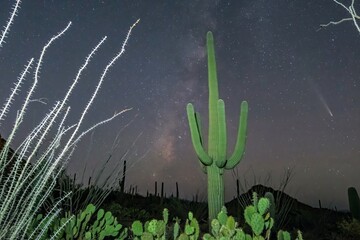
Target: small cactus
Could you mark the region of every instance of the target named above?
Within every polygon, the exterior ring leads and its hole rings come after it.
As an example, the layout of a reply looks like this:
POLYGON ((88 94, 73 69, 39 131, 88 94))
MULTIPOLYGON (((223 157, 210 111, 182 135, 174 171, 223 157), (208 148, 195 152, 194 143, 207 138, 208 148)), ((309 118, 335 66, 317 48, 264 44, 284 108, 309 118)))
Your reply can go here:
POLYGON ((164 240, 167 239, 166 235, 166 231, 168 220, 169 214, 168 209, 165 208, 163 211, 163 219, 161 220, 151 219, 153 220, 147 221, 144 225, 138 220, 134 221, 131 228, 135 240, 152 239, 160 239, 164 240))
POLYGON ((138 220, 137 220, 135 221, 134 221, 131 227, 131 229, 134 235, 139 237, 142 236, 142 235, 144 231, 142 223, 138 220))
POLYGON ((279 230, 278 234, 277 235, 277 240, 291 240, 291 237, 289 233, 285 231, 279 230))
POLYGON ((224 207, 222 207, 222 209, 220 213, 219 212, 217 218, 219 222, 221 225, 225 225, 227 221, 228 217, 226 208, 224 207))
POLYGON ((173 230, 173 239, 176 240, 179 235, 180 231, 180 220, 178 218, 174 218, 175 222, 173 230))
POLYGON ((200 229, 198 221, 194 217, 191 211, 190 213, 189 211, 188 215, 188 219, 186 220, 185 229, 185 233, 192 239, 198 239, 198 238, 200 234, 200 229))
POLYGON ((274 219, 275 219, 276 209, 275 200, 274 195, 270 192, 266 192, 264 196, 265 197, 269 200, 270 204, 269 210, 270 216, 274 219))
POLYGON ((264 215, 268 210, 270 206, 270 202, 269 199, 265 198, 261 198, 258 202, 258 212, 262 215, 264 215))

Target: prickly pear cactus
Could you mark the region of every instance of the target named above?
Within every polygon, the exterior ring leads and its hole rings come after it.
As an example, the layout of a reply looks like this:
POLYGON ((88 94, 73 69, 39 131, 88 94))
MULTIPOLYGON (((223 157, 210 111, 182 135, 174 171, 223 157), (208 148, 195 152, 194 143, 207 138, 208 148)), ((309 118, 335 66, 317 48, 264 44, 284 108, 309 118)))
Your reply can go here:
MULTIPOLYGON (((227 209, 223 206, 216 219, 211 222, 211 232, 203 235, 202 240, 270 240, 270 231, 274 225, 273 220, 270 216, 269 209, 270 201, 266 198, 257 199, 257 194, 254 194, 253 202, 257 206, 251 205, 246 208, 247 222, 251 227, 253 233, 249 234, 245 233, 243 229, 237 226, 239 225, 232 216, 228 216, 227 209), (265 236, 263 234, 265 230, 265 236)), ((174 218, 175 223, 172 228, 167 229, 168 217, 167 209, 164 209, 163 216, 163 220, 157 220, 153 219, 143 224, 139 221, 134 221, 131 227, 132 235, 132 239, 139 240, 161 240, 165 239, 184 240, 198 240, 200 235, 200 230, 198 222, 190 211, 183 230, 181 233, 180 225, 180 221, 178 218, 174 218), (165 237, 167 230, 171 233, 172 230, 172 236, 169 234, 168 238, 165 237)), ((277 235, 277 240, 291 240, 289 232, 283 231, 279 231, 277 235)), ((303 240, 300 230, 298 232, 298 237, 294 240, 303 240)))
POLYGON ((264 196, 264 197, 268 199, 270 203, 269 212, 271 217, 275 220, 277 219, 275 218, 276 212, 276 207, 274 195, 270 192, 266 192, 264 196))
POLYGON ((144 225, 138 220, 134 222, 133 223, 131 229, 133 233, 134 237, 135 240, 140 240, 154 239, 163 240, 167 239, 166 234, 168 219, 169 214, 167 209, 165 208, 163 211, 163 220, 159 220, 153 219, 149 221, 147 221, 144 225))
POLYGON ((289 233, 287 232, 285 232, 281 230, 279 232, 278 230, 277 239, 280 240, 291 240, 291 237, 289 233))
MULTIPOLYGON (((169 214, 167 209, 164 209, 163 214, 163 220, 159 220, 153 219, 143 224, 138 220, 133 222, 131 229, 133 235, 133 239, 138 240, 143 240, 152 239, 161 240, 170 239, 170 234, 168 237, 166 233, 172 229, 167 227, 169 214)), ((180 225, 180 221, 178 218, 174 218, 175 222, 173 226, 172 233, 172 239, 177 240, 195 240, 199 239, 200 233, 200 228, 197 220, 193 216, 192 212, 188 212, 188 217, 185 224, 183 232, 181 233, 180 225)))
POLYGON ((173 239, 177 239, 178 235, 179 237, 180 227, 180 222, 177 218, 174 224, 173 233, 173 239))
POLYGON ((188 236, 190 240, 195 240, 199 238, 200 230, 200 228, 197 220, 193 216, 192 212, 189 212, 188 214, 188 218, 186 221, 185 227, 185 231, 184 231, 187 236, 188 236))
POLYGON ((263 233, 264 229, 266 231, 265 236, 265 237, 269 237, 271 232, 271 228, 273 227, 274 223, 273 217, 272 219, 269 212, 270 203, 269 199, 265 198, 261 198, 259 199, 258 200, 257 195, 254 191, 253 196, 253 205, 246 207, 244 213, 244 217, 246 222, 251 228, 255 236, 259 236, 263 233))
MULTIPOLYGON (((95 207, 93 204, 89 204, 84 211, 80 211, 78 215, 74 216, 69 213, 66 213, 65 217, 60 219, 55 219, 50 225, 48 232, 41 240, 50 239, 53 235, 57 236, 53 239, 61 240, 80 239, 92 240, 93 239, 102 240, 106 237, 113 237, 113 239, 125 239, 127 236, 127 230, 126 228, 122 230, 122 225, 118 223, 116 218, 112 216, 111 212, 107 212, 105 213, 103 209, 98 210, 95 222, 91 225, 88 224, 92 216, 95 212, 95 207), (65 228, 61 229, 60 226, 67 222, 65 228)), ((34 226, 38 223, 43 226, 49 223, 49 220, 45 219, 45 221, 41 221, 43 215, 39 214, 33 223, 34 226)))
POLYGON ((227 216, 227 211, 225 207, 222 207, 221 211, 218 213, 217 218, 212 220, 211 225, 211 234, 208 233, 204 234, 203 239, 208 240, 213 240, 217 239, 226 240, 245 240, 250 239, 252 240, 251 236, 247 234, 240 228, 239 229, 235 220, 232 216, 227 216))
POLYGON ((131 228, 132 231, 134 235, 138 237, 142 236, 144 231, 143 226, 143 224, 138 220, 137 220, 133 222, 131 228))

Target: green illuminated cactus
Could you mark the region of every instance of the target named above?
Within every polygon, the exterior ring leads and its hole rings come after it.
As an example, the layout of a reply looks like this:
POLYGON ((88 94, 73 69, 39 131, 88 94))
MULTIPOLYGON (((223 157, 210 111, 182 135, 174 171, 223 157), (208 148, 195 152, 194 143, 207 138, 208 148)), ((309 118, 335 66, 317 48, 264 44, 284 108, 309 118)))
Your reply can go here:
POLYGON ((137 220, 133 222, 132 225, 131 229, 134 235, 138 237, 141 237, 144 231, 143 228, 142 223, 138 220, 137 220))
POLYGON ((241 161, 245 148, 247 123, 248 105, 244 100, 241 105, 241 111, 237 139, 234 152, 230 157, 226 157, 227 151, 227 143, 225 113, 225 105, 223 100, 219 99, 217 75, 215 57, 214 42, 212 33, 208 31, 207 36, 208 70, 209 98, 209 124, 208 147, 208 153, 205 152, 202 139, 201 128, 199 114, 195 113, 193 105, 190 102, 187 106, 187 113, 191 134, 192 142, 196 153, 201 163, 205 173, 208 175, 208 196, 209 222, 216 217, 224 203, 224 186, 223 173, 224 169, 232 169, 241 161))
MULTIPOLYGON (((80 213, 75 216, 70 214, 71 213, 66 213, 65 217, 60 219, 55 219, 50 225, 49 231, 52 233, 48 234, 44 234, 42 240, 49 239, 49 236, 53 236, 53 233, 56 233, 56 239, 62 240, 79 239, 95 239, 102 240, 106 237, 112 237, 115 239, 125 239, 127 236, 127 229, 122 229, 122 225, 118 223, 116 218, 112 216, 111 212, 106 212, 106 214, 102 208, 97 213, 97 219, 92 225, 88 224, 91 217, 95 212, 95 207, 93 204, 89 204, 84 211, 80 211, 80 213), (68 221, 64 229, 59 228, 68 221)), ((41 213, 32 224, 38 224, 42 217, 41 213)), ((43 223, 39 225, 47 224, 49 222, 44 219, 43 223)))
POLYGON ((105 213, 103 209, 100 209, 97 214, 97 219, 87 232, 89 238, 86 239, 97 239, 101 240, 105 238, 106 237, 120 237, 120 239, 122 238, 119 236, 124 234, 120 234, 120 230, 122 227, 122 225, 117 223, 117 219, 116 218, 112 216, 111 212, 107 212, 105 213))
POLYGON ((177 240, 190 240, 190 238, 188 237, 189 236, 184 233, 182 233, 177 240))
POLYGON ((277 235, 277 239, 280 240, 291 240, 291 237, 289 233, 285 231, 279 230, 277 235))
POLYGON ((265 197, 269 200, 270 204, 269 213, 270 211, 270 216, 274 219, 275 219, 276 209, 275 200, 274 195, 270 192, 266 192, 264 196, 265 197))
POLYGON ((138 220, 134 221, 131 227, 131 229, 134 235, 134 239, 136 240, 155 239, 160 239, 164 240, 167 239, 166 235, 166 231, 168 220, 169 214, 168 209, 165 208, 163 211, 163 220, 159 220, 153 219, 144 223, 144 228, 142 223, 138 220))
MULTIPOLYGON (((217 218, 212 220, 211 225, 211 233, 205 233, 202 237, 203 240, 270 240, 270 232, 273 227, 274 222, 269 213, 269 200, 266 198, 261 198, 253 202, 256 203, 256 209, 254 205, 247 206, 245 215, 246 214, 250 215, 246 218, 246 223, 250 225, 251 229, 251 234, 245 233, 232 216, 228 216, 227 211, 225 207, 218 213, 217 218), (266 230, 264 234, 262 233, 266 230)), ((167 223, 168 213, 166 208, 163 215, 163 220, 157 220, 153 219, 145 223, 144 227, 140 221, 134 221, 131 227, 133 235, 132 239, 137 240, 158 240, 171 239, 169 238, 165 238, 166 227, 161 226, 161 223, 167 223)), ((173 229, 172 240, 198 240, 200 235, 200 230, 198 222, 190 211, 184 227, 184 231, 180 234, 180 218, 174 218, 175 223, 173 229)), ((277 240, 291 240, 290 234, 288 232, 280 230, 277 235, 277 240)), ((294 240, 303 240, 301 232, 298 230, 298 237, 294 240)), ((257 199, 257 195, 255 193, 253 197, 257 199)), ((121 238, 117 240, 125 240, 121 238)), ((171 230, 167 230, 171 233, 171 230)))
POLYGON ((227 211, 226 207, 222 207, 221 211, 218 213, 217 218, 217 219, 221 225, 226 225, 227 220, 228 218, 227 211))
POLYGON ((177 239, 178 235, 179 237, 180 229, 180 220, 178 218, 174 218, 175 222, 173 230, 173 238, 174 240, 177 239))
POLYGON ((268 210, 270 206, 270 202, 269 199, 265 198, 261 198, 258 202, 258 211, 261 215, 265 215, 263 214, 267 213, 268 210))
POLYGON ((250 235, 245 233, 242 229, 238 227, 238 224, 232 216, 227 216, 227 211, 225 207, 224 206, 217 216, 217 218, 212 220, 211 225, 211 234, 206 232, 203 236, 203 240, 207 240, 253 240, 253 239, 250 235))
POLYGON ((251 228, 254 235, 254 237, 260 237, 264 230, 265 230, 265 237, 268 239, 271 233, 271 230, 274 224, 274 220, 270 216, 269 209, 270 205, 270 201, 266 198, 262 198, 258 199, 257 193, 253 191, 253 205, 247 206, 244 211, 244 215, 245 221, 251 228))
POLYGON ((190 213, 189 211, 188 215, 188 219, 186 221, 185 227, 185 231, 186 235, 188 235, 190 239, 197 239, 199 238, 200 230, 199 224, 197 220, 194 217, 191 211, 190 213))

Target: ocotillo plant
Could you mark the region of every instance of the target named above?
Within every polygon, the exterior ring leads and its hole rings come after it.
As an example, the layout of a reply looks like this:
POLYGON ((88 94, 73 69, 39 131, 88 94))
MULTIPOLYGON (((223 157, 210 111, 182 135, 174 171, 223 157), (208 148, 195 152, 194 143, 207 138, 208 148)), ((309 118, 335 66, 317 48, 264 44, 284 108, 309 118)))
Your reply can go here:
MULTIPOLYGON (((80 132, 84 121, 109 71, 123 54, 132 30, 138 21, 128 29, 129 30, 119 52, 111 59, 102 72, 97 85, 90 98, 83 110, 79 112, 81 116, 73 125, 67 127, 70 108, 68 101, 94 55, 105 41, 105 37, 98 43, 88 55, 79 69, 71 85, 62 98, 58 100, 45 116, 27 136, 13 153, 18 156, 7 178, 3 178, 3 167, 7 165, 10 147, 22 124, 26 121, 25 116, 33 100, 34 92, 41 79, 40 69, 42 68, 47 51, 71 26, 71 22, 61 31, 51 37, 49 41, 43 46, 39 59, 31 58, 25 66, 0 111, 0 123, 5 120, 12 106, 12 102, 18 93, 29 72, 32 71, 35 80, 30 85, 20 108, 16 112, 16 117, 9 132, 6 143, 0 153, 0 239, 16 240, 21 239, 43 239, 45 231, 49 228, 49 224, 42 224, 40 229, 30 230, 30 223, 36 219, 36 215, 44 201, 51 195, 59 175, 65 167, 82 137, 96 128, 131 109, 123 110, 109 118, 97 123, 83 132, 80 132), (21 159, 27 158, 23 167, 20 165, 21 159), (34 163, 34 167, 29 169, 30 163, 34 163), (27 233, 32 235, 26 238, 27 233), (27 184, 28 180, 32 184, 27 184)), ((20 7, 21 0, 16 0, 13 5, 11 15, 0 33, 0 50, 1 50, 6 36, 20 7)), ((69 191, 66 195, 57 200, 45 217, 48 222, 53 221, 62 211, 58 206, 67 198, 73 195, 69 191)), ((58 236, 56 231, 50 238, 54 239, 58 236)), ((63 222, 61 228, 69 222, 63 222)), ((1 83, 1 88, 5 87, 1 83)), ((69 221, 73 221, 70 216, 69 221)))
POLYGON ((209 124, 208 147, 208 153, 205 152, 203 144, 199 114, 195 113, 193 105, 190 102, 187 106, 187 112, 193 146, 205 172, 208 177, 208 195, 209 223, 217 216, 224 204, 224 186, 223 173, 224 169, 232 169, 241 161, 245 148, 247 124, 248 106, 247 102, 243 101, 241 105, 241 111, 237 139, 234 152, 228 159, 226 155, 227 153, 226 125, 225 116, 225 105, 223 100, 219 99, 217 75, 215 57, 214 42, 212 33, 208 31, 207 36, 208 73, 209 95, 209 124))

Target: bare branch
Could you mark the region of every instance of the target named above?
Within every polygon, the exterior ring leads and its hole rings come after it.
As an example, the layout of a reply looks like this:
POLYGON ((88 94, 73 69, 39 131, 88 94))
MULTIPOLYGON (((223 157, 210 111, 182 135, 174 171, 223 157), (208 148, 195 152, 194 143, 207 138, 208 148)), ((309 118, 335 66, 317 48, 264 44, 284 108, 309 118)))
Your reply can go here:
POLYGON ((347 7, 342 3, 337 0, 333 0, 334 2, 342 7, 347 11, 348 11, 351 16, 350 18, 344 18, 340 20, 336 21, 330 21, 329 23, 325 24, 320 24, 320 28, 317 30, 319 30, 322 28, 327 27, 330 25, 337 25, 343 22, 348 21, 353 21, 354 24, 358 32, 360 33, 360 28, 358 23, 357 20, 360 20, 360 16, 358 15, 357 14, 354 6, 355 0, 352 0, 351 6, 347 7))

